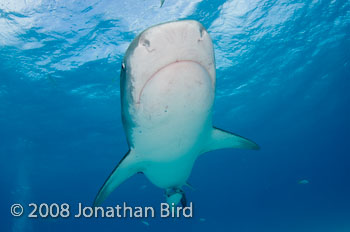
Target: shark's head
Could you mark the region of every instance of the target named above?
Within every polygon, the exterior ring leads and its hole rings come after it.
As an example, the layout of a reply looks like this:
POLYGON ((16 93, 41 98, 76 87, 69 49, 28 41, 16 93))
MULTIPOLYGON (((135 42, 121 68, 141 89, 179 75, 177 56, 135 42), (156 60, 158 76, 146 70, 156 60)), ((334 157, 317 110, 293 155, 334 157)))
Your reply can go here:
MULTIPOLYGON (((154 26, 144 31, 134 39, 127 50, 122 64, 121 79, 121 84, 124 89, 129 90, 122 93, 122 97, 127 98, 135 103, 138 103, 143 90, 148 81, 159 72, 164 69, 172 68, 172 64, 179 62, 192 62, 200 65, 210 76, 213 86, 215 86, 215 66, 213 46, 211 39, 204 27, 199 22, 191 20, 185 20, 166 23, 154 26)), ((174 66, 173 72, 176 72, 176 67, 174 66)))

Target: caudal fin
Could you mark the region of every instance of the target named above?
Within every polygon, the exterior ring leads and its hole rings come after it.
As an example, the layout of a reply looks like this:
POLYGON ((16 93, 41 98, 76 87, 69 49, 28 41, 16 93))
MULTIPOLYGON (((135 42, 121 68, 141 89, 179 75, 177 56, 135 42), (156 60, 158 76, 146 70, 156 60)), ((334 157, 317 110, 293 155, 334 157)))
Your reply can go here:
POLYGON ((115 168, 108 178, 107 179, 99 191, 96 197, 93 205, 96 206, 100 205, 119 185, 127 179, 135 174, 140 171, 140 167, 135 155, 134 155, 132 151, 129 151, 123 158, 115 168))

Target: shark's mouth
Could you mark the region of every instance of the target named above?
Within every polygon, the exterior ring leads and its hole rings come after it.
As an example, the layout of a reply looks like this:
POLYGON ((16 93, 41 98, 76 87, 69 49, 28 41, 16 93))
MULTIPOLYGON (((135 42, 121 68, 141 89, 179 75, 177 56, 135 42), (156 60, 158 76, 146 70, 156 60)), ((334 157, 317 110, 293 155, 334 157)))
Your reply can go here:
POLYGON ((160 68, 151 75, 144 84, 142 88, 139 93, 137 101, 138 105, 140 102, 140 100, 144 89, 147 84, 161 71, 167 68, 172 66, 173 65, 181 63, 193 63, 198 65, 202 67, 208 73, 209 73, 208 69, 203 65, 197 61, 193 60, 178 60, 174 62, 172 62, 160 68))

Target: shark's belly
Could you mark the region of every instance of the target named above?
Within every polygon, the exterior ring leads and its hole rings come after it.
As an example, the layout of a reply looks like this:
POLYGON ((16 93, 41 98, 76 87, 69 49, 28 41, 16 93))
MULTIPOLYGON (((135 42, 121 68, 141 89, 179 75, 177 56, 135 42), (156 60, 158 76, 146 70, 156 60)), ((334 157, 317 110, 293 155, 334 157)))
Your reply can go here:
POLYGON ((135 122, 134 127, 128 130, 131 134, 132 141, 135 151, 149 161, 151 166, 155 166, 144 172, 146 176, 155 184, 162 187, 167 184, 174 185, 185 182, 189 175, 194 161, 201 149, 202 144, 206 142, 207 130, 211 129, 211 115, 214 96, 214 88, 209 75, 203 67, 194 62, 178 62, 160 71, 148 81, 140 95, 140 100, 134 115, 135 122), (173 183, 168 183, 170 179, 173 183))
POLYGON ((196 157, 192 156, 182 156, 170 162, 161 162, 163 161, 155 162, 150 162, 143 171, 147 178, 155 185, 161 188, 167 189, 170 188, 178 188, 186 184, 188 178, 191 172, 196 157))
POLYGON ((131 132, 135 149, 139 149, 143 151, 153 159, 167 161, 175 159, 179 156, 184 155, 193 150, 201 143, 203 132, 211 127, 211 115, 214 96, 214 88, 209 75, 205 69, 197 63, 189 61, 181 61, 173 64, 157 72, 146 84, 140 94, 140 98, 136 113, 136 126, 132 128, 131 132))

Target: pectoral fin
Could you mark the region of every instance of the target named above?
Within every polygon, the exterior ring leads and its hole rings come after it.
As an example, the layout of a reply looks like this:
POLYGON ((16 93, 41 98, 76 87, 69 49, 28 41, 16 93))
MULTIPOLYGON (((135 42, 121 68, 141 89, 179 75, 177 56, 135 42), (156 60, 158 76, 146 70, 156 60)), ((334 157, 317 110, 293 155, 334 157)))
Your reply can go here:
POLYGON ((94 202, 94 206, 98 206, 124 181, 138 172, 140 172, 140 163, 137 159, 136 155, 132 152, 134 151, 129 151, 118 164, 102 186, 97 195, 94 202))
POLYGON ((211 136, 208 143, 205 145, 204 152, 206 152, 219 149, 229 148, 250 149, 256 150, 260 149, 258 145, 254 142, 248 139, 244 138, 240 136, 214 127, 212 131, 211 132, 211 136))

